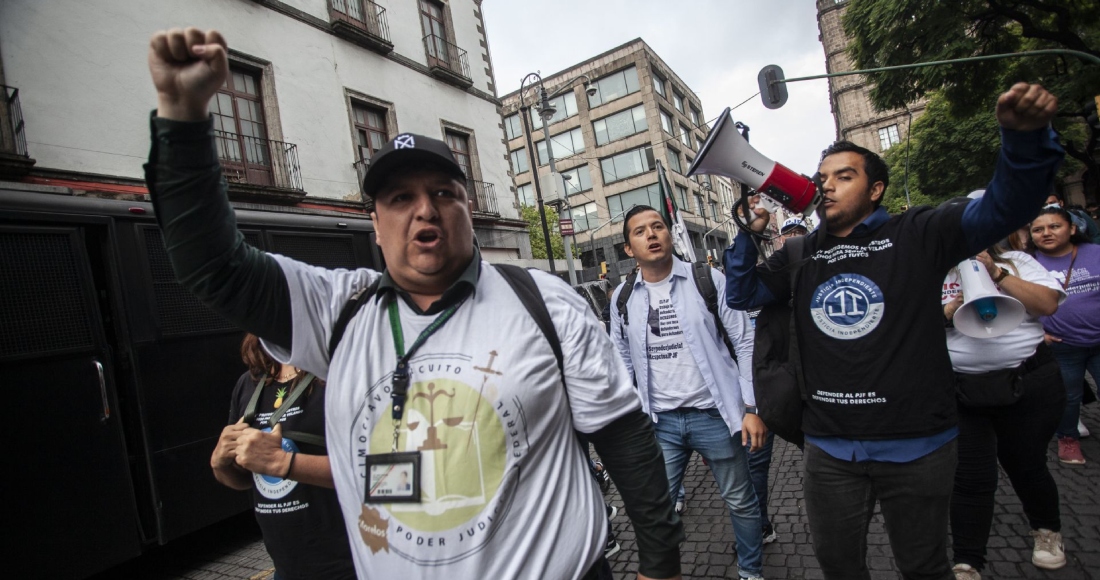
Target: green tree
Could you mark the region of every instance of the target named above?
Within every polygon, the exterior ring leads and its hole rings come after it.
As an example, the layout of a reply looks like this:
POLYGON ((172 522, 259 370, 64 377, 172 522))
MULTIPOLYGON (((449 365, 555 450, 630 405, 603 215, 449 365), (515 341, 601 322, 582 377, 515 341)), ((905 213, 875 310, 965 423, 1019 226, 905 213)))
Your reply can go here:
MULTIPOLYGON (((851 0, 842 22, 851 41, 847 51, 855 67, 861 69, 1051 48, 1073 49, 1100 57, 1100 0, 957 0, 929 2, 925 0, 851 0)), ((1086 134, 1082 120, 1097 109, 1094 98, 1100 90, 1100 67, 1075 57, 1043 56, 900 70, 870 75, 872 101, 877 110, 899 109, 918 99, 939 94, 940 104, 933 110, 932 106, 914 128, 923 123, 949 130, 946 134, 961 137, 963 131, 951 131, 950 123, 985 127, 985 123, 975 116, 990 117, 995 97, 1013 83, 1022 80, 1041 83, 1059 97, 1059 118, 1054 127, 1060 130, 1068 153, 1096 173, 1100 173, 1095 160, 1095 134, 1086 134)), ((958 155, 942 151, 939 158, 954 160, 943 169, 954 169, 988 159, 988 148, 975 142, 947 141, 958 146, 958 155), (963 155, 972 151, 977 155, 972 158, 963 155)))
MULTIPOLYGON (((547 259, 547 255, 541 220, 537 207, 527 206, 521 206, 521 213, 523 218, 528 224, 533 259, 547 259)), ((561 234, 556 230, 559 219, 559 214, 553 207, 545 206, 547 224, 550 229, 550 235, 553 252, 555 259, 565 259, 564 245, 561 234)))

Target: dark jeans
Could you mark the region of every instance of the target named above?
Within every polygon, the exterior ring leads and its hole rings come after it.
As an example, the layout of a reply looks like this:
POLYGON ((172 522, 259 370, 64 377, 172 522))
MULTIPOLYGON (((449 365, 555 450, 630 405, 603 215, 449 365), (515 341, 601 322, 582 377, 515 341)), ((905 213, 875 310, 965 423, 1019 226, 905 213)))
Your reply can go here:
POLYGON ((1059 364, 1066 393, 1065 409, 1057 429, 1058 436, 1077 439, 1079 435, 1077 426, 1079 421, 1084 389, 1089 388, 1085 383, 1085 375, 1086 369, 1100 385, 1100 345, 1089 347, 1080 347, 1055 342, 1050 345, 1053 353, 1059 364))
POLYGON ((1000 407, 974 408, 959 406, 958 461, 951 504, 951 524, 955 562, 968 564, 980 571, 984 566, 998 480, 998 458, 1022 504, 1032 529, 1060 530, 1059 499, 1057 486, 1047 467, 1047 446, 1062 417, 1066 397, 1057 361, 1051 360, 1023 376, 1024 395, 1016 404, 1000 407))
POLYGON ((749 452, 749 474, 760 505, 762 530, 771 524, 768 515, 768 477, 772 455, 774 433, 769 431, 762 447, 758 452, 749 452))
POLYGON ((906 580, 955 580, 947 555, 948 514, 956 463, 957 443, 953 440, 930 454, 909 463, 894 463, 873 461, 857 462, 836 459, 807 441, 804 454, 804 494, 814 548, 825 578, 839 580, 870 579, 867 563, 867 533, 877 499, 897 565, 906 580))
POLYGON ((599 560, 584 575, 581 580, 613 580, 614 578, 609 562, 605 557, 601 556, 599 560))

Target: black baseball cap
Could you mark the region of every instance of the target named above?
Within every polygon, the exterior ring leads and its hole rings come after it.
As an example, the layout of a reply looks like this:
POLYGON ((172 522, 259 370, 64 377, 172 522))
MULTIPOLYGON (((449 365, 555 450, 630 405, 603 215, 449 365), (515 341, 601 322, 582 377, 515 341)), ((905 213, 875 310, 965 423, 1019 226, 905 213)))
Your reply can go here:
POLYGON ((440 170, 451 175, 461 181, 465 181, 466 176, 447 145, 443 141, 420 135, 409 133, 402 133, 379 149, 371 158, 363 183, 363 189, 366 194, 373 198, 388 179, 395 168, 406 163, 422 163, 429 167, 440 170))

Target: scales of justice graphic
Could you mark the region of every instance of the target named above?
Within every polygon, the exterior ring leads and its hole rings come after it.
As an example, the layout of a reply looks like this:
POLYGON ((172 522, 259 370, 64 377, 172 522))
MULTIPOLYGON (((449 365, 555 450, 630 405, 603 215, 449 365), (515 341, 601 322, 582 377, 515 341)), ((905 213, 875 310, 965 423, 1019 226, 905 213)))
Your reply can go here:
POLYGON ((420 391, 411 395, 407 421, 401 429, 404 439, 402 451, 419 451, 421 455, 421 503, 393 504, 387 507, 394 512, 410 512, 421 511, 433 516, 442 514, 449 510, 487 504, 484 460, 477 417, 483 401, 480 393, 484 391, 489 375, 502 375, 491 367, 498 353, 491 351, 487 367, 473 367, 484 375, 479 393, 464 385, 470 396, 477 397, 477 403, 468 419, 465 414, 436 416, 436 403, 455 399, 457 388, 439 388, 435 381, 426 383, 427 392, 420 391), (442 460, 452 465, 465 465, 459 475, 467 476, 455 478, 453 472, 448 479, 437 477, 437 467, 442 460), (412 403, 422 399, 428 403, 428 417, 413 407, 412 403), (445 456, 458 453, 460 458, 445 456), (464 437, 454 431, 466 433, 464 437))

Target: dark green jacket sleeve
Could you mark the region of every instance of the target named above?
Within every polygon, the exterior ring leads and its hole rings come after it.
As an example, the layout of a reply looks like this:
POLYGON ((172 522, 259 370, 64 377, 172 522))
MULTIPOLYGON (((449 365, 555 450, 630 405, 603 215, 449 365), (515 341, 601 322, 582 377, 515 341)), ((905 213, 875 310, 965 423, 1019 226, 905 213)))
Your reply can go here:
POLYGON ((178 281, 209 307, 240 327, 283 348, 291 347, 291 311, 288 287, 284 273, 273 258, 247 244, 238 230, 215 148, 212 120, 193 123, 172 121, 152 116, 151 121, 152 144, 148 163, 144 166, 147 185, 169 258, 178 281))
POLYGON ((656 439, 650 417, 640 410, 635 410, 617 419, 603 428, 586 436, 595 448, 620 493, 633 526, 638 546, 639 572, 651 578, 667 578, 681 574, 679 547, 685 538, 681 521, 675 512, 670 497, 663 455, 656 439))

